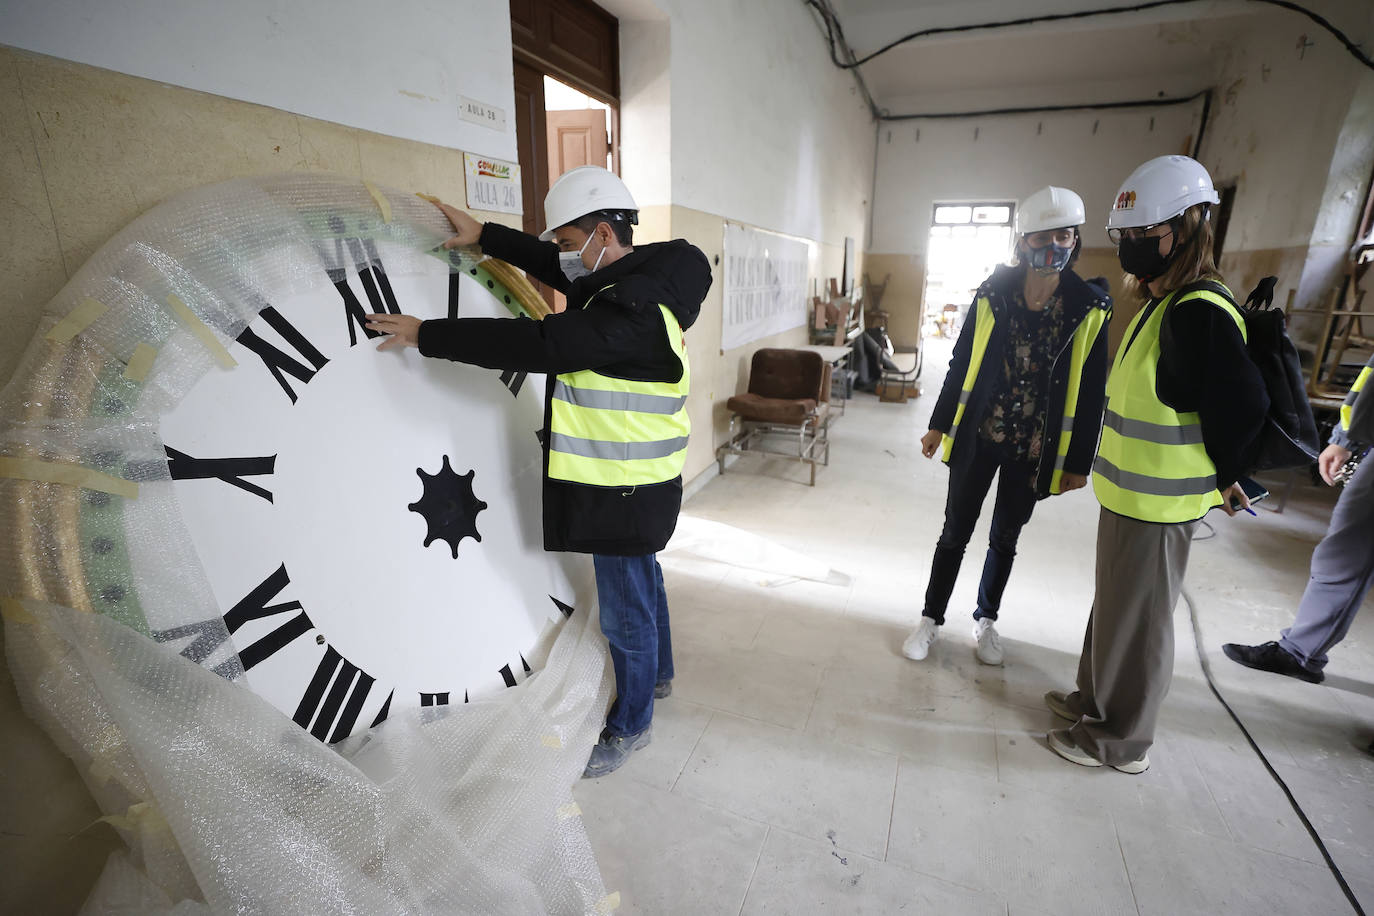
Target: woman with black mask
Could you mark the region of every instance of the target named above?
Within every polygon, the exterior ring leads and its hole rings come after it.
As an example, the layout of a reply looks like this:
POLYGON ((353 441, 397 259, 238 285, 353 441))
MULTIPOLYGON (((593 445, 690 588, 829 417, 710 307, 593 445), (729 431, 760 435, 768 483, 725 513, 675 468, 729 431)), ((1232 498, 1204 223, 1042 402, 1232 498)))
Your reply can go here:
POLYGON ((1163 156, 1144 163, 1121 185, 1107 225, 1128 283, 1144 303, 1127 328, 1110 374, 1101 441, 1093 470, 1093 485, 1101 507, 1097 537, 1096 588, 1073 693, 1051 691, 1044 697, 1048 708, 1073 726, 1050 731, 1047 743, 1056 754, 1080 766, 1109 766, 1130 774, 1145 771, 1159 709, 1170 684, 1174 659, 1172 614, 1186 569, 1190 543, 1199 518, 1218 505, 1230 516, 1249 505, 1237 482, 1268 409, 1267 389, 1246 348, 1244 321, 1213 263, 1211 208, 1219 198, 1203 165, 1185 156, 1163 156))
POLYGON ((1107 324, 1112 303, 1105 286, 1082 281, 1071 268, 1081 246, 1078 228, 1085 219, 1082 199, 1067 188, 1047 187, 1031 195, 1018 207, 1017 265, 998 267, 982 285, 964 323, 922 445, 922 454, 929 459, 942 446, 950 477, 944 524, 935 551, 921 619, 903 644, 902 653, 915 660, 926 658, 942 624, 962 559, 993 477, 999 477, 987 551, 973 616, 977 658, 987 665, 1001 665, 1004 655, 995 625, 1022 527, 1029 521, 1037 499, 1085 486, 1100 428, 1107 360, 1107 324))

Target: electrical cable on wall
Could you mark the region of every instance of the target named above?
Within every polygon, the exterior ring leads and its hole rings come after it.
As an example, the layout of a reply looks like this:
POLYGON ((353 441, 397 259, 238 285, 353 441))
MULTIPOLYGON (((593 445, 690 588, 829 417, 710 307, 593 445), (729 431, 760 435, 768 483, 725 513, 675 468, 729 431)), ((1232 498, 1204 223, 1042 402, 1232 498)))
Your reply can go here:
MULTIPOLYGON (((831 57, 836 66, 846 69, 854 69, 905 43, 930 36, 1090 18, 1100 16, 1134 13, 1164 7, 1197 2, 1197 0, 1152 0, 1127 6, 1053 14, 1044 14, 999 21, 958 26, 936 27, 920 30, 901 37, 862 57, 858 57, 843 40, 843 32, 833 11, 829 11, 827 0, 807 0, 807 4, 822 10, 822 3, 826 8, 822 12, 828 23, 833 20, 835 28, 831 35, 831 57), (844 62, 835 54, 837 34, 850 60, 844 62)), ((1247 0, 1247 2, 1271 5, 1302 14, 1333 35, 1364 66, 1374 69, 1374 60, 1367 55, 1338 28, 1319 14, 1291 0, 1247 0)))

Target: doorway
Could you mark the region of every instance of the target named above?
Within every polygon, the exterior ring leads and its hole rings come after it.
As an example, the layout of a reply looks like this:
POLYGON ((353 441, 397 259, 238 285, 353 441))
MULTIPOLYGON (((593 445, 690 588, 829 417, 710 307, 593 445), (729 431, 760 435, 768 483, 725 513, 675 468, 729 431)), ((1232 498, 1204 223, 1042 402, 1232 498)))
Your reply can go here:
MULTIPOLYGON (((562 0, 556 4, 530 0, 514 0, 510 3, 517 117, 516 129, 524 208, 523 230, 536 236, 546 228, 542 202, 557 176, 580 165, 596 164, 619 174, 618 110, 619 106, 618 20, 590 0, 562 0)), ((563 310, 563 297, 551 288, 534 283, 554 311, 563 310)))
POLYGON ((1006 201, 935 204, 929 233, 922 327, 923 336, 956 338, 964 315, 978 288, 997 264, 1006 262, 1011 252, 1015 204, 1006 201))

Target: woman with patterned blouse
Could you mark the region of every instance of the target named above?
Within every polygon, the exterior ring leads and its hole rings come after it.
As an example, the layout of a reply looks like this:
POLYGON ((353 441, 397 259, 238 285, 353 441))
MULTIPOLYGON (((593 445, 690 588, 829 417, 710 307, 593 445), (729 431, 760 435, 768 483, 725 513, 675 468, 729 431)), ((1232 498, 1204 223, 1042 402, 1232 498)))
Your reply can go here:
POLYGON ((924 659, 937 638, 968 542, 994 475, 998 478, 988 549, 973 615, 977 657, 985 664, 1002 665, 1003 652, 995 626, 1020 531, 1029 520, 1038 499, 1084 487, 1092 467, 1101 422, 1107 366, 1107 325, 1112 303, 1104 280, 1084 281, 1071 269, 1080 249, 1084 207, 1081 197, 1066 188, 1048 187, 1032 194, 1019 206, 1015 267, 999 266, 981 286, 961 330, 944 384, 922 441, 922 454, 930 459, 940 447, 951 472, 944 525, 936 546, 922 616, 902 647, 907 658, 924 659))

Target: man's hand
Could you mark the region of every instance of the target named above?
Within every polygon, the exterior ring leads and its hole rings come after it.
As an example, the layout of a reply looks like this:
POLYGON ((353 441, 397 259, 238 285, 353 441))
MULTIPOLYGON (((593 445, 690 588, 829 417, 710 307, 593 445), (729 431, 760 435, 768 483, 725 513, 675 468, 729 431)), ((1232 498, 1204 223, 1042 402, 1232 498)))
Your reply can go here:
POLYGON ((1329 485, 1335 486, 1335 475, 1339 470, 1352 455, 1351 451, 1337 444, 1329 444, 1318 457, 1318 470, 1323 480, 1329 485))
POLYGON ((934 455, 941 442, 943 435, 941 431, 934 429, 930 429, 921 439, 921 450, 924 457, 928 459, 934 455))
POLYGON ((477 245, 482 231, 482 224, 466 212, 444 203, 432 196, 421 194, 419 196, 433 204, 443 212, 457 233, 442 244, 445 249, 477 245))
POLYGON ((1060 491, 1060 495, 1086 486, 1088 479, 1086 475, 1082 475, 1066 472, 1061 475, 1060 491))
POLYGON ((1254 514, 1250 507, 1250 502, 1241 485, 1238 481, 1220 493, 1222 500, 1221 509, 1229 516, 1235 516, 1241 511, 1250 511, 1250 514, 1254 514), (1239 508, 1232 508, 1232 500, 1239 504, 1239 508))
POLYGON ((404 347, 418 347, 418 332, 422 320, 412 316, 384 314, 366 314, 368 329, 388 335, 378 347, 379 351, 404 347))

